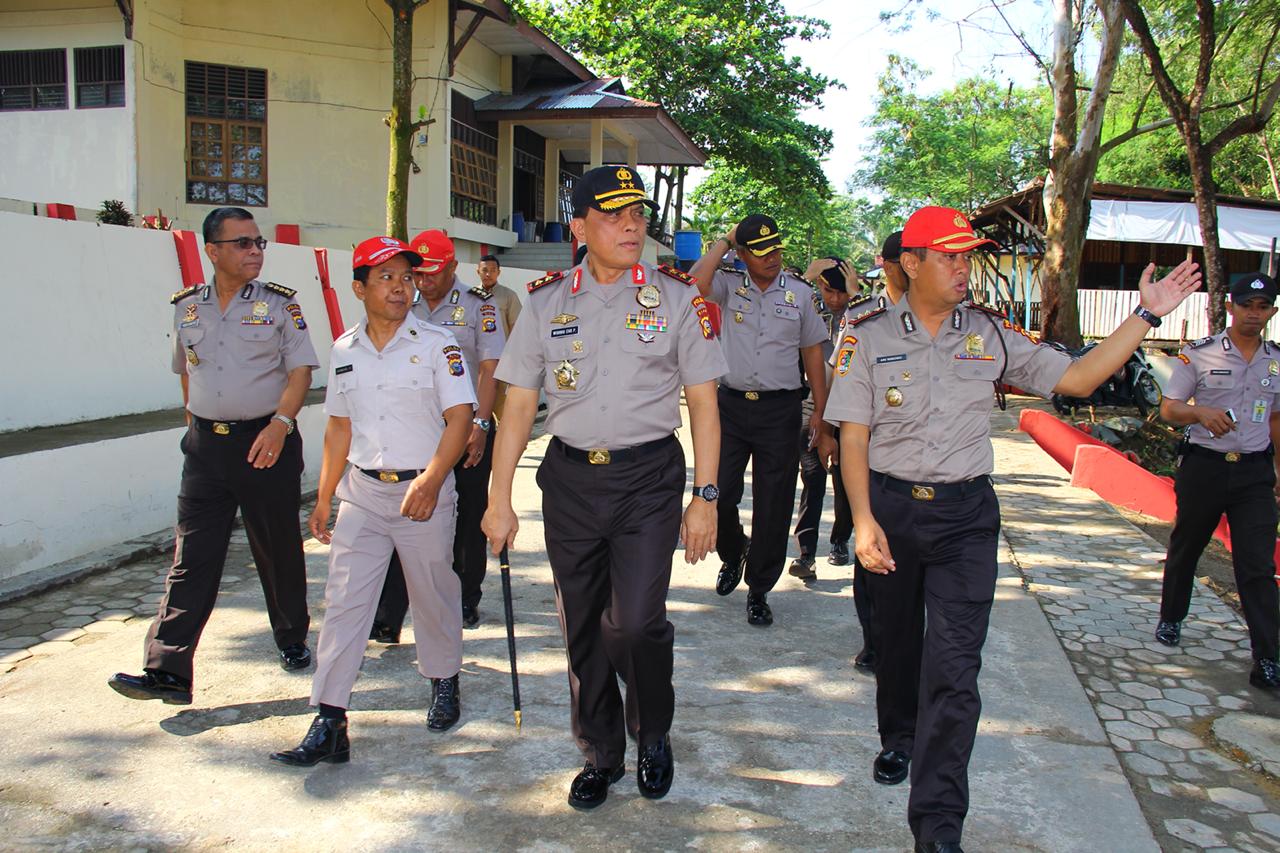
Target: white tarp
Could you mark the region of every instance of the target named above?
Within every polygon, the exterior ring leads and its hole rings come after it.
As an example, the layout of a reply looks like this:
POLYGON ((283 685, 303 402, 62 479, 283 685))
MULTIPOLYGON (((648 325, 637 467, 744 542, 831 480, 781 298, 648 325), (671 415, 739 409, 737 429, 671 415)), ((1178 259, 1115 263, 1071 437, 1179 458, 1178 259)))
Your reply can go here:
MULTIPOLYGON (((1109 200, 1092 200, 1091 217, 1086 239, 1199 246, 1202 242, 1198 217, 1194 203, 1182 203, 1109 200)), ((1272 238, 1280 238, 1280 211, 1262 210, 1218 205, 1219 239, 1222 248, 1260 252, 1270 252, 1272 238)))

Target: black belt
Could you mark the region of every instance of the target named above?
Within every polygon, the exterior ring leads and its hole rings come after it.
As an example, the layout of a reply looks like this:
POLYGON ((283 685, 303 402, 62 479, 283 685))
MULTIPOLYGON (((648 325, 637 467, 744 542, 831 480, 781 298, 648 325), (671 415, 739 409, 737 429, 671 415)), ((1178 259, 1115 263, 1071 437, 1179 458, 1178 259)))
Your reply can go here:
POLYGON ((788 389, 749 391, 738 390, 722 384, 719 387, 721 391, 733 396, 753 401, 799 395, 802 389, 788 389))
POLYGON ((202 418, 191 414, 192 422, 197 428, 219 435, 229 435, 260 431, 270 423, 274 415, 268 415, 250 420, 234 421, 215 421, 202 418))
POLYGON ((572 447, 564 443, 557 437, 553 437, 551 444, 559 449, 569 459, 576 462, 597 465, 619 464, 637 461, 667 447, 676 441, 674 434, 666 437, 627 448, 615 450, 600 448, 585 450, 572 447))
POLYGON ((1197 444, 1187 444, 1183 453, 1194 455, 1202 455, 1228 463, 1236 463, 1242 461, 1251 461, 1257 459, 1270 459, 1274 454, 1274 450, 1270 447, 1261 451, 1247 452, 1222 452, 1213 450, 1197 444))
POLYGON ((915 483, 898 479, 879 472, 871 471, 872 479, 887 489, 922 501, 944 501, 961 499, 978 493, 990 487, 991 480, 987 474, 967 480, 953 483, 915 483))
POLYGON ((414 479, 426 469, 416 470, 373 470, 360 468, 357 466, 358 470, 371 478, 388 483, 396 483, 414 479))

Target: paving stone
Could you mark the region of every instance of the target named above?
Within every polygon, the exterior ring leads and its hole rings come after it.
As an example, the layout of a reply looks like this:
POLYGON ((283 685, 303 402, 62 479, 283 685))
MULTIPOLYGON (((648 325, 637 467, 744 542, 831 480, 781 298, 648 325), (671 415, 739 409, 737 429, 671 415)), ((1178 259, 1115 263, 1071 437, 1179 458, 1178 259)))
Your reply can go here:
POLYGON ((1190 760, 1199 765, 1223 771, 1239 771, 1239 765, 1206 748, 1199 750, 1193 750, 1188 753, 1190 760))
POLYGON ((1173 819, 1164 821, 1165 830, 1173 836, 1191 844, 1204 848, 1221 847, 1225 845, 1225 840, 1218 830, 1197 821, 1189 819, 1173 819))
POLYGON ((1206 705, 1212 704, 1206 695, 1195 691, 1182 688, 1175 688, 1164 691, 1164 698, 1187 705, 1193 706, 1206 705))
POLYGON ((1146 703, 1146 708, 1154 712, 1160 713, 1173 718, 1192 716, 1192 712, 1191 708, 1185 705, 1165 699, 1158 699, 1146 703))
POLYGON ((0 638, 0 650, 27 648, 40 642, 40 638, 33 636, 27 636, 23 635, 0 638))
POLYGON ((1169 765, 1169 769, 1170 773, 1179 779, 1194 782, 1205 779, 1205 773, 1194 765, 1188 762, 1183 762, 1169 765))
POLYGON ((1113 750, 1119 753, 1126 753, 1133 752, 1133 743, 1127 739, 1117 735, 1110 735, 1109 737, 1113 750))
POLYGON ((1219 661, 1224 659, 1223 653, 1214 650, 1201 647, 1196 647, 1188 649, 1186 653, 1194 657, 1207 661, 1219 661))
POLYGON ((1280 815, 1272 813, 1254 814, 1249 817, 1250 821, 1255 828, 1264 833, 1275 838, 1280 839, 1280 815))
POLYGON ((54 620, 50 623, 52 628, 75 628, 82 627, 90 621, 92 621, 92 617, 80 615, 78 616, 65 616, 54 620))
POLYGON ((1153 700, 1161 697, 1160 691, 1156 688, 1144 683, 1133 681, 1121 683, 1118 689, 1122 692, 1133 697, 1145 700, 1153 700))
POLYGON ((1203 742, 1190 732, 1174 727, 1168 727, 1156 731, 1157 739, 1172 746, 1182 749, 1199 749, 1204 748, 1203 742))
POLYGON ((100 611, 96 615, 97 621, 124 621, 132 618, 135 614, 132 609, 109 609, 100 611))
POLYGON ((1123 763, 1132 771, 1141 775, 1151 777, 1167 775, 1167 770, 1161 762, 1144 755, 1136 753, 1128 753, 1121 756, 1123 763))
POLYGON ((56 628, 40 635, 43 640, 51 642, 70 642, 85 635, 83 628, 75 627, 77 628, 56 628))
POLYGON ((1137 744, 1138 751, 1149 757, 1165 763, 1177 763, 1185 760, 1187 754, 1182 750, 1158 741, 1145 741, 1137 744))
POLYGON ((1266 806, 1262 799, 1256 795, 1233 788, 1211 788, 1206 791, 1209 800, 1238 812, 1255 813, 1266 811, 1266 806))
POLYGON ((1217 705, 1226 710, 1236 711, 1244 708, 1249 704, 1245 700, 1232 696, 1221 696, 1217 697, 1217 705))
POLYGON ((64 615, 70 616, 85 615, 92 615, 98 609, 96 605, 76 605, 78 606, 69 607, 63 610, 64 615))
POLYGON ((1110 720, 1120 720, 1125 718, 1125 712, 1118 708, 1103 703, 1095 704, 1095 711, 1100 719, 1105 721, 1110 720))
POLYGON ((1160 714, 1151 713, 1147 711, 1133 711, 1126 714, 1126 719, 1133 722, 1146 726, 1158 731, 1169 726, 1170 724, 1169 720, 1160 714))

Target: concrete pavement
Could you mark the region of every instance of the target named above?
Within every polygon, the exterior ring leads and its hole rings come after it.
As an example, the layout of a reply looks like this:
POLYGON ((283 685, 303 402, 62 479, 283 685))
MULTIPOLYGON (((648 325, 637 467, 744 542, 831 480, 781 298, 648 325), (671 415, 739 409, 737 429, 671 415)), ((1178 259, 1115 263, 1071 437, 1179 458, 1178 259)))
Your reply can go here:
MULTIPOLYGON (((634 790, 634 759, 604 808, 579 815, 565 804, 566 786, 582 763, 568 732, 567 681, 533 475, 546 438, 535 440, 518 473, 516 499, 522 526, 513 565, 525 728, 513 728, 497 569, 486 584, 482 627, 465 634, 462 723, 445 735, 430 734, 423 723, 429 689, 412 668, 413 646, 371 646, 352 702, 352 763, 299 771, 270 764, 267 753, 296 744, 309 724, 309 673, 287 674, 278 668, 243 533, 236 534, 220 599, 197 656, 196 702, 189 709, 124 700, 105 686, 110 673, 140 667, 142 640, 160 592, 167 558, 148 558, 0 607, 0 817, 11 849, 184 848, 539 850, 619 849, 906 850, 912 843, 904 820, 908 787, 885 788, 870 780, 876 748, 872 680, 855 672, 850 660, 861 645, 850 599, 851 570, 818 563, 819 580, 806 586, 786 575, 770 598, 777 623, 767 630, 746 625, 744 590, 722 599, 713 592, 716 563, 687 566, 677 554, 669 607, 676 630, 676 784, 663 802, 644 801, 634 790)), ((1092 704, 1038 599, 1023 587, 1028 555, 1001 545, 1002 571, 982 678, 985 709, 971 771, 973 802, 964 843, 968 850, 1156 850, 1157 838, 1092 704)), ((1001 433, 997 440, 997 471, 1017 456, 1018 474, 1071 492, 1071 515, 1111 512, 1096 497, 1062 485, 1061 472, 1038 468, 1025 438, 1001 433)), ((325 547, 307 543, 314 634, 322 618, 325 547)), ((1006 531, 1019 529, 1020 504, 1005 502, 1006 531)), ((1276 815, 1275 799, 1264 799, 1261 816, 1276 815)), ((1177 838, 1160 822, 1159 839, 1177 838)))

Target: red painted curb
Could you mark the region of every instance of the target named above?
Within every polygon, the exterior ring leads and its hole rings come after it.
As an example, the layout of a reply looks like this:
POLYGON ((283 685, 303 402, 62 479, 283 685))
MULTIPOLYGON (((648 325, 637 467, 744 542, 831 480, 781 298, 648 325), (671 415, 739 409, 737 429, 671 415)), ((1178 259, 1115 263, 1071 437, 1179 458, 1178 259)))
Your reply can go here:
POLYGON ((1024 409, 1019 415, 1019 429, 1032 437, 1043 450, 1067 471, 1071 472, 1075 463, 1077 448, 1082 445, 1104 448, 1119 457, 1119 452, 1095 438, 1065 423, 1046 412, 1034 409, 1024 409))

